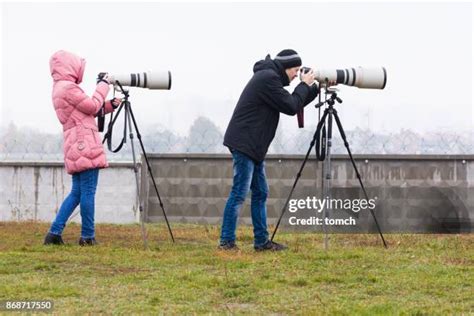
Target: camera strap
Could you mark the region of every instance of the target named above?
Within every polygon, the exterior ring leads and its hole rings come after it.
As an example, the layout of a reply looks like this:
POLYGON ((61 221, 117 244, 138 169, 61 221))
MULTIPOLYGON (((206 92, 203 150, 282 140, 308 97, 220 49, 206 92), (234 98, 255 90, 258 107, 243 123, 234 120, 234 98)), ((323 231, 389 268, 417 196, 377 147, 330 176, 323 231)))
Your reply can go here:
MULTIPOLYGON (((110 152, 116 153, 121 150, 122 146, 126 143, 127 126, 127 115, 124 115, 124 122, 123 137, 120 143, 117 147, 118 148, 113 149, 112 144, 113 126, 115 121, 118 117, 120 113, 123 108, 123 104, 122 104, 114 118, 114 114, 113 111, 110 115, 110 119, 107 130, 106 134, 104 135, 103 144, 106 140, 107 142, 107 146, 110 152)), ((127 111, 127 108, 124 110, 127 111)))
POLYGON ((96 115, 98 122, 98 130, 99 132, 103 132, 104 131, 105 119, 105 103, 104 103, 101 108, 96 115))
MULTIPOLYGON (((326 156, 326 146, 327 142, 326 133, 326 124, 325 120, 319 122, 316 133, 316 156, 319 161, 324 161, 326 156)), ((322 119, 325 119, 324 115, 322 119)))

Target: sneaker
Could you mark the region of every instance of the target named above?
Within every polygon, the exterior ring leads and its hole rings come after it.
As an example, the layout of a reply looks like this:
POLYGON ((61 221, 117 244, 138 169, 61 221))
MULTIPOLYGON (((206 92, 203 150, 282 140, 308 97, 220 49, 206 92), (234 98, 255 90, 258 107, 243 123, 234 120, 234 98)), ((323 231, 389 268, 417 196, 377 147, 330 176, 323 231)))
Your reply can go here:
POLYGON ((61 235, 57 235, 50 233, 48 233, 45 238, 44 243, 44 245, 64 245, 61 235))
POLYGON ((221 242, 218 247, 218 249, 223 250, 239 250, 238 246, 236 245, 235 241, 228 241, 226 242, 221 242))
POLYGON ((82 246, 93 246, 98 244, 95 238, 82 238, 82 236, 79 240, 79 245, 82 246))
POLYGON ((266 243, 260 246, 254 246, 254 249, 257 251, 280 251, 288 249, 288 247, 282 244, 277 243, 270 240, 269 239, 266 243))

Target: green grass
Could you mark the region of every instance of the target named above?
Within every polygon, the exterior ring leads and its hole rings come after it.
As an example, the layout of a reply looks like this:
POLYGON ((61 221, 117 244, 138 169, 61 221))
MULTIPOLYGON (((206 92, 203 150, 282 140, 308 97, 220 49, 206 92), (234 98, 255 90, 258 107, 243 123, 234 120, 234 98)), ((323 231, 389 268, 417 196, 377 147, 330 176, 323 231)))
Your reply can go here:
POLYGON ((390 249, 382 248, 378 235, 330 235, 330 247, 328 251, 322 250, 323 236, 318 234, 279 233, 277 240, 288 245, 291 250, 279 253, 257 253, 253 251, 251 227, 240 227, 238 235, 239 252, 223 252, 216 249, 219 230, 217 226, 173 225, 177 244, 171 244, 164 225, 147 225, 150 249, 144 251, 139 225, 97 225, 98 246, 81 248, 77 244, 80 226, 72 224, 66 230, 64 236, 67 246, 42 246, 43 237, 50 225, 43 223, 0 223, 0 300, 50 299, 54 301, 54 314, 139 314, 280 314, 393 315, 474 314, 474 235, 386 235, 390 249))

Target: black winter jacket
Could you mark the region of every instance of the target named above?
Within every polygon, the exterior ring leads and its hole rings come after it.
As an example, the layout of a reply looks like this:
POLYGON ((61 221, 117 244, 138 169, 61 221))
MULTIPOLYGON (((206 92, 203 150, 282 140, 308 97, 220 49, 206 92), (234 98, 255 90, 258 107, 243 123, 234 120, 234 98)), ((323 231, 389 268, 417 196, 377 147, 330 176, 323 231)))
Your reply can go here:
POLYGON ((318 95, 318 87, 314 85, 310 87, 302 81, 295 89, 291 95, 284 87, 289 85, 289 79, 280 63, 271 59, 268 54, 265 59, 257 62, 254 66, 254 74, 244 89, 239 99, 228 126, 224 138, 224 145, 244 153, 257 162, 263 161, 270 145, 275 135, 279 120, 280 112, 289 115, 294 115, 312 101, 318 95))

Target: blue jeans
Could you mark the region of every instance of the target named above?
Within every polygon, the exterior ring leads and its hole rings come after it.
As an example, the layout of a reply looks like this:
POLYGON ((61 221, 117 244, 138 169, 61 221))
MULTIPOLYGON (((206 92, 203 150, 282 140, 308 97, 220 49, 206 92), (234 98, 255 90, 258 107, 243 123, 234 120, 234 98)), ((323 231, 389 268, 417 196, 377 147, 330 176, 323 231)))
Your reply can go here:
POLYGON ((221 243, 231 242, 235 242, 238 216, 241 208, 249 191, 252 190, 251 201, 251 214, 254 230, 254 245, 259 247, 268 241, 266 200, 268 195, 268 187, 265 174, 264 161, 257 163, 246 155, 236 150, 232 150, 233 162, 233 185, 225 207, 221 233, 221 243))
POLYGON ((82 220, 82 225, 81 238, 94 238, 95 236, 94 224, 95 202, 95 195, 98 181, 99 169, 92 169, 77 173, 72 175, 72 188, 70 193, 63 202, 50 229, 50 233, 57 235, 61 235, 69 218, 77 206, 80 204, 80 212, 82 220))

